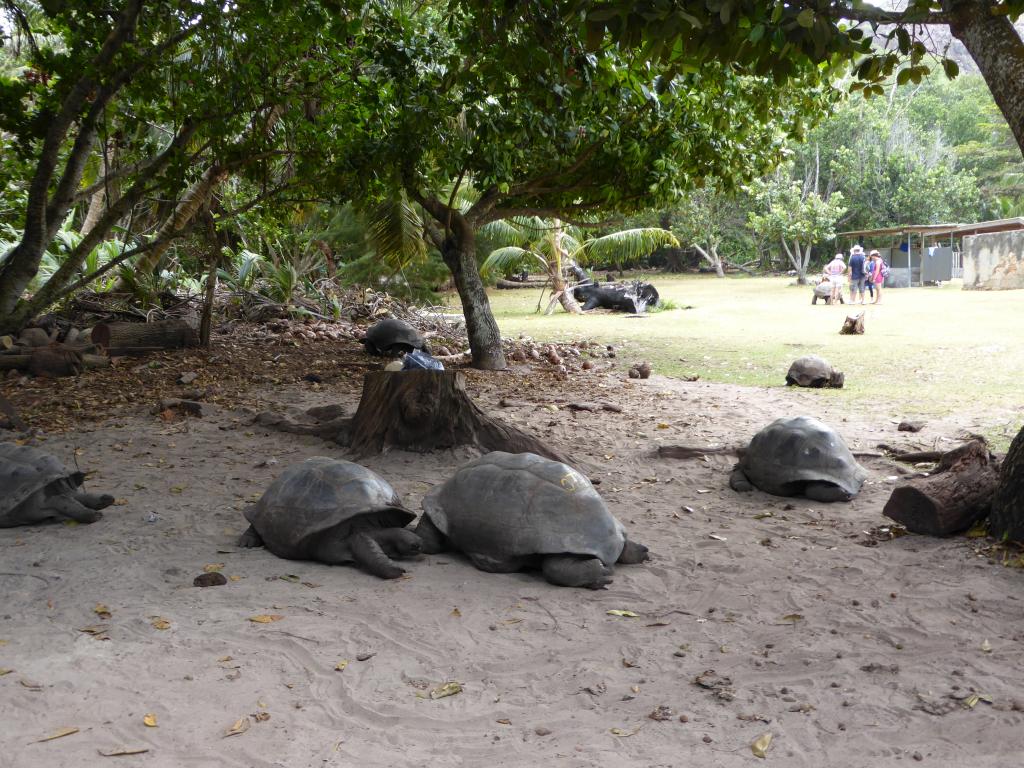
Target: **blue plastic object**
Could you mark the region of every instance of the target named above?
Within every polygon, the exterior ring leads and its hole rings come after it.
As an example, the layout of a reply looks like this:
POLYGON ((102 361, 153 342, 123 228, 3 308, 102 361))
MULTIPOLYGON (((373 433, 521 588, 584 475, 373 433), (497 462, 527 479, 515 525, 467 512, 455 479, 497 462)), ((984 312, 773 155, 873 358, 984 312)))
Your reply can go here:
POLYGON ((405 355, 402 369, 403 371, 414 370, 444 370, 443 364, 425 352, 414 349, 405 355))

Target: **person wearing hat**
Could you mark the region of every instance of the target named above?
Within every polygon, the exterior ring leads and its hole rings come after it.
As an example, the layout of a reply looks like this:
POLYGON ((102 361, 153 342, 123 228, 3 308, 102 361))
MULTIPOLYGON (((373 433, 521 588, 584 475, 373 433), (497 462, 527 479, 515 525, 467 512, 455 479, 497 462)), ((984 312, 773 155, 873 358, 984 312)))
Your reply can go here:
POLYGON ((825 271, 829 276, 831 284, 831 303, 834 305, 841 303, 842 288, 846 269, 843 253, 837 253, 832 261, 825 267, 825 271))
POLYGON ((863 305, 865 302, 865 259, 863 247, 858 244, 851 249, 851 254, 849 263, 850 283, 850 304, 858 303, 863 305))

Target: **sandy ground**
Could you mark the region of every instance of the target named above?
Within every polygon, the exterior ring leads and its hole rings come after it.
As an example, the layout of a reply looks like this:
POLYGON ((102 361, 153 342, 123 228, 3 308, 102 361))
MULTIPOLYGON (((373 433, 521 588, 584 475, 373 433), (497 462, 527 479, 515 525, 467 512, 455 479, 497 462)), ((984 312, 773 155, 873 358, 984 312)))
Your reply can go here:
MULTIPOLYGON (((978 555, 976 541, 873 536, 897 471, 887 459, 864 459, 871 478, 853 503, 830 505, 729 491, 727 455, 687 461, 655 459, 657 444, 736 444, 779 415, 813 412, 836 425, 854 449, 871 451, 877 443, 951 447, 967 423, 932 421, 920 435, 898 434, 889 419, 870 424, 830 407, 824 392, 754 389, 593 372, 564 387, 515 373, 472 377, 470 392, 482 407, 570 451, 635 539, 651 546, 650 563, 620 567, 610 588, 598 592, 552 587, 535 574, 487 575, 454 554, 410 561, 407 578, 383 582, 352 568, 286 561, 233 546, 245 526, 241 512, 286 465, 314 455, 345 456, 343 449, 322 440, 253 428, 246 411, 210 403, 203 418, 165 424, 141 402, 124 404, 116 416, 48 437, 45 447, 92 473, 87 487, 119 498, 97 525, 0 529, 0 766, 289 766, 624 766, 755 765, 750 743, 770 732, 767 761, 786 766, 1013 765, 1024 755, 1023 573, 978 555), (497 407, 502 395, 543 402, 599 398, 623 403, 623 414, 497 407), (204 568, 224 572, 228 584, 202 590, 191 585, 204 568), (454 680, 462 693, 434 699, 431 692, 454 680), (148 749, 135 756, 101 757, 116 748, 148 749), (252 622, 259 615, 281 616, 271 623, 252 622), (78 732, 42 742, 67 727, 78 732), (240 719, 247 730, 225 736, 240 719)), ((392 453, 364 462, 392 482, 410 507, 474 453, 468 449, 431 455, 392 453)), ((295 385, 264 391, 266 400, 304 405, 357 401, 356 384, 314 390, 295 385)))

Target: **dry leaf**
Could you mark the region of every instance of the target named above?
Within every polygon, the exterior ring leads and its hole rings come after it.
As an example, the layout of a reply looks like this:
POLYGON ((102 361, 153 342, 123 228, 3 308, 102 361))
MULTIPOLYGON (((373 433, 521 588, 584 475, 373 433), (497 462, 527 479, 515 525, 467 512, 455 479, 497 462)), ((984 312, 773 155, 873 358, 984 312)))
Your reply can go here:
POLYGON ((453 617, 461 617, 462 615, 458 607, 454 607, 456 608, 453 608, 450 614, 453 617))
POLYGON ((110 757, 131 755, 147 753, 150 749, 147 747, 121 747, 110 750, 98 750, 98 753, 102 756, 110 757))
POLYGON ((77 628, 77 631, 92 635, 100 635, 106 633, 109 629, 109 625, 103 624, 98 624, 96 625, 91 625, 79 628, 77 628))
POLYGON ((300 577, 296 575, 292 574, 285 574, 280 576, 279 575, 279 579, 292 583, 300 583, 300 577))
POLYGON ((219 572, 225 567, 225 563, 212 563, 205 565, 203 569, 205 573, 210 573, 219 572))
POLYGON ((97 603, 93 610, 100 618, 105 620, 112 618, 111 610, 105 605, 101 603, 97 603))
POLYGON ((13 672, 15 670, 8 668, 0 668, 0 676, 4 676, 13 672))
POLYGON ((727 541, 726 537, 715 534, 709 534, 709 538, 719 541, 727 541))
POLYGON ((506 725, 511 725, 511 720, 507 718, 502 718, 495 721, 499 724, 506 725))
POLYGON ((982 644, 980 648, 985 653, 991 653, 992 649, 991 645, 987 639, 985 639, 982 644))
POLYGON ((35 743, 45 742, 77 733, 81 730, 77 727, 66 727, 68 728, 63 728, 49 735, 35 741, 35 743))
POLYGON ((271 718, 271 714, 269 712, 261 711, 260 712, 252 713, 251 716, 256 722, 262 722, 267 721, 271 718))
POLYGON ((250 723, 248 716, 246 716, 236 721, 231 728, 224 733, 224 737, 227 737, 243 733, 249 729, 250 723))
POLYGON ((232 575, 228 577, 231 582, 236 582, 242 579, 244 577, 237 575, 232 575))
POLYGON ((782 617, 782 621, 787 622, 796 622, 804 619, 803 615, 796 613, 792 613, 794 614, 789 614, 782 617))
POLYGON ((630 731, 618 728, 614 728, 610 729, 610 733, 616 736, 623 737, 629 737, 637 733, 642 729, 638 727, 630 731))
POLYGON ((609 615, 623 617, 635 618, 639 616, 639 614, 629 610, 611 609, 606 611, 606 614, 609 615))
POLYGON ((341 671, 345 670, 349 663, 349 660, 342 660, 337 663, 335 667, 335 671, 341 671))
POLYGON ((439 686, 430 691, 430 699, 439 699, 454 695, 462 692, 462 688, 461 684, 455 681, 450 681, 439 686))
POLYGON ((974 708, 981 699, 981 697, 975 694, 972 694, 965 699, 963 704, 965 708, 974 708))
POLYGON ((249 617, 250 622, 263 624, 275 622, 284 618, 284 615, 274 614, 263 614, 249 617))
POLYGON ((28 689, 36 691, 42 690, 43 686, 40 684, 30 680, 24 678, 19 681, 20 685, 28 689))
POLYGON ((218 658, 217 661, 219 663, 223 663, 228 662, 233 660, 233 657, 229 655, 218 658))
POLYGON ((143 718, 143 722, 145 726, 150 727, 157 727, 157 719, 155 714, 151 713, 147 713, 143 718))
POLYGON ((765 732, 752 742, 751 746, 751 750, 755 757, 765 758, 773 738, 773 734, 770 732, 765 732))
POLYGON ((159 630, 168 630, 171 626, 171 622, 163 617, 156 616, 151 618, 151 625, 155 628, 159 630))

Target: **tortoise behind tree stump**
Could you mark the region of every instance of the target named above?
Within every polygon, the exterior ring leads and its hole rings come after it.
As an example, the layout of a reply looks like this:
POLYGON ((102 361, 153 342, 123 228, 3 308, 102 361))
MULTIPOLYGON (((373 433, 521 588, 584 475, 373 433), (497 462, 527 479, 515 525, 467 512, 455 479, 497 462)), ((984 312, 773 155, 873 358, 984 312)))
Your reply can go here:
POLYGON ((843 373, 834 369, 828 361, 818 356, 809 355, 797 359, 791 365, 786 376, 786 385, 814 388, 842 388, 846 379, 843 373))
POLYGON ((286 559, 318 561, 327 564, 355 563, 372 574, 382 578, 397 578, 405 572, 390 558, 417 555, 420 551, 420 538, 403 527, 416 518, 414 514, 405 508, 399 496, 383 478, 359 464, 325 457, 314 457, 286 469, 269 487, 256 504, 246 510, 245 516, 251 525, 237 542, 244 547, 264 546, 275 555, 286 559))
POLYGON ((803 496, 821 502, 850 501, 859 491, 868 474, 857 462, 839 434, 828 425, 812 417, 800 416, 777 419, 754 436, 730 477, 730 486, 738 492, 748 492, 756 488, 777 496, 803 496))
POLYGON ((427 345, 422 335, 406 322, 391 317, 380 321, 369 328, 364 339, 364 344, 367 352, 374 355, 395 356, 417 349, 428 351, 427 345))
POLYGON ((31 525, 47 521, 72 520, 79 523, 91 523, 103 517, 100 511, 114 502, 113 496, 87 493, 81 489, 85 474, 79 471, 71 472, 56 457, 37 448, 9 443, 0 443, 0 527, 31 525))

